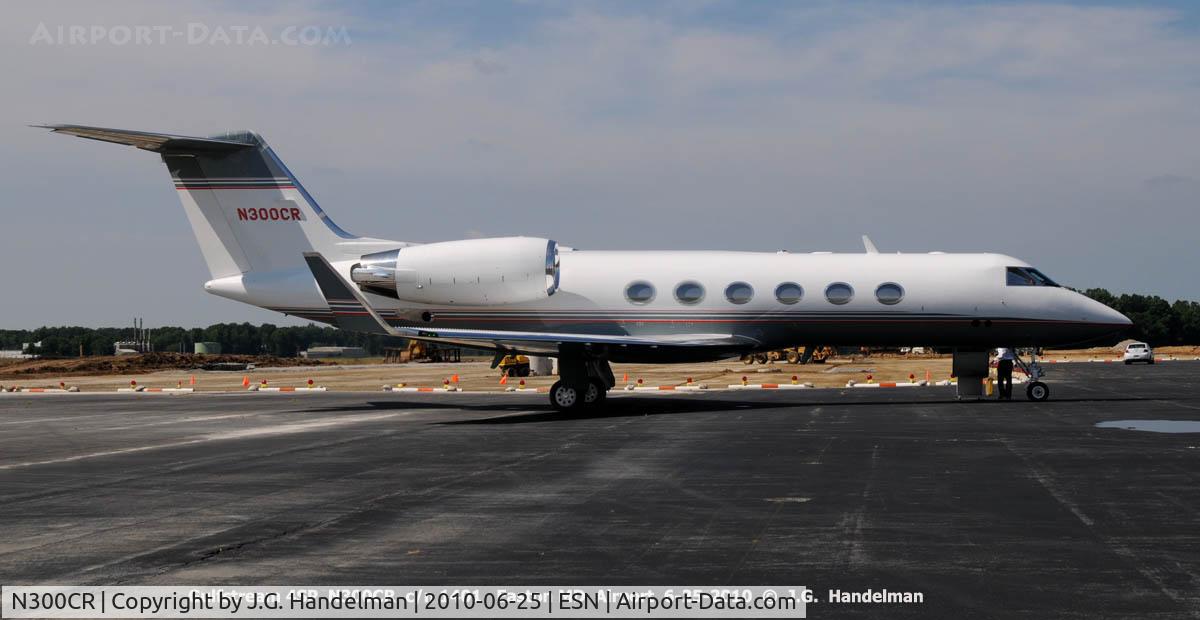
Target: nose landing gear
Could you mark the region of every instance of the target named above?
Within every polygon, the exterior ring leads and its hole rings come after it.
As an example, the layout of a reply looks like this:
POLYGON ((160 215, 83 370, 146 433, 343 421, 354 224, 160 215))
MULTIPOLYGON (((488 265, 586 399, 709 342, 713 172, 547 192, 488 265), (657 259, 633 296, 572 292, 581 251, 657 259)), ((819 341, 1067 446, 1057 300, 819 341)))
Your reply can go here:
POLYGON ((1040 380, 1045 374, 1045 372, 1032 353, 1028 362, 1022 359, 1018 349, 1013 349, 1015 365, 1028 375, 1029 381, 1026 385, 1026 396, 1031 401, 1039 402, 1047 400, 1050 394, 1050 390, 1047 384, 1040 380))

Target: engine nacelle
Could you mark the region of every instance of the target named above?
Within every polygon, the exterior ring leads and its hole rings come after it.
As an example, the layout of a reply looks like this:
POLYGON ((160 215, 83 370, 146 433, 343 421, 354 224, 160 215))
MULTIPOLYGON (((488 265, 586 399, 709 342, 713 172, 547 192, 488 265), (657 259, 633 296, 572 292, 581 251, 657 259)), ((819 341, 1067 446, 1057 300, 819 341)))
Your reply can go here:
POLYGON ((557 290, 559 282, 559 259, 557 242, 547 239, 520 237, 462 240, 419 245, 365 255, 351 269, 351 277, 361 290, 406 301, 425 304, 489 305, 527 302, 547 298, 557 290))

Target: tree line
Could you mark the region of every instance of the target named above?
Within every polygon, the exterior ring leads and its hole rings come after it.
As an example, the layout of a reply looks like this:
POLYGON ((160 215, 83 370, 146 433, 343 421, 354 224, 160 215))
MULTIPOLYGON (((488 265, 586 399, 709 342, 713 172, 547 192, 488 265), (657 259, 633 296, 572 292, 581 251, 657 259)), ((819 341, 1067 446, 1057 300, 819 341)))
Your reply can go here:
MULTIPOLYGON (((255 325, 248 323, 219 323, 203 328, 163 327, 146 329, 153 351, 192 352, 195 342, 219 342, 223 353, 292 357, 313 346, 355 346, 364 348, 370 355, 382 355, 385 348, 405 346, 405 340, 388 336, 343 331, 332 327, 315 325, 278 327, 272 324, 255 325)), ((46 357, 75 357, 81 352, 85 355, 113 355, 115 342, 133 340, 135 331, 130 328, 43 327, 31 330, 0 330, 0 349, 9 350, 21 349, 24 343, 42 342, 35 352, 46 357)))
MULTIPOLYGON (((315 346, 355 346, 364 348, 370 355, 382 355, 385 348, 405 346, 405 340, 393 337, 344 331, 332 327, 315 325, 280 327, 271 324, 253 325, 249 323, 221 323, 202 328, 162 327, 149 329, 149 341, 155 351, 192 351, 194 342, 219 342, 224 353, 241 354, 266 354, 284 357, 297 356, 302 351, 315 346)), ((1102 288, 1090 288, 1082 293, 1121 312, 1130 318, 1134 325, 1128 336, 1157 346, 1171 344, 1200 345, 1200 302, 1179 300, 1172 303, 1158 296, 1131 294, 1115 295, 1102 288)), ((0 330, 0 349, 11 350, 20 349, 23 343, 42 342, 38 353, 44 356, 78 356, 81 350, 84 355, 110 355, 114 353, 114 342, 132 339, 133 330, 129 328, 44 327, 31 330, 0 330)))
POLYGON ((1145 341, 1153 346, 1170 345, 1200 345, 1200 302, 1179 300, 1172 303, 1160 297, 1152 295, 1122 294, 1118 296, 1102 288, 1092 288, 1081 291, 1084 295, 1109 306, 1130 318, 1134 326, 1126 337, 1145 341))

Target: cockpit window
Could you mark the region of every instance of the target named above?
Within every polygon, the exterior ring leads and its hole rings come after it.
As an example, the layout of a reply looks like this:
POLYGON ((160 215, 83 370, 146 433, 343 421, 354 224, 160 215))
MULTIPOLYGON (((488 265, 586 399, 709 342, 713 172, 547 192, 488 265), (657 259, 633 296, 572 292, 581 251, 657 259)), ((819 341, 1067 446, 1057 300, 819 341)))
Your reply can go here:
POLYGON ((1026 268, 1026 272, 1028 273, 1038 280, 1039 285, 1046 286, 1058 287, 1059 285, 1041 272, 1032 268, 1026 268))
POLYGON ((1018 267, 1009 267, 1007 270, 1007 286, 1035 286, 1036 282, 1032 276, 1023 269, 1018 267))
POLYGON ((1037 270, 1029 267, 1007 267, 1006 282, 1008 286, 1045 286, 1058 287, 1059 285, 1037 270))

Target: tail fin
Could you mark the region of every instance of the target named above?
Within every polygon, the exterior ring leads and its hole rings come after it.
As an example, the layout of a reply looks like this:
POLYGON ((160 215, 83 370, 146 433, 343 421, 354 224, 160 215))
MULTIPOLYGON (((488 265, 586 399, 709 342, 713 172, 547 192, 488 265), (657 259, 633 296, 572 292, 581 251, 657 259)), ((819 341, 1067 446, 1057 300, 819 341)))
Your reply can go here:
POLYGON ((242 131, 201 138, 135 131, 71 125, 42 126, 58 133, 132 146, 159 153, 169 170, 213 279, 255 271, 264 272, 305 267, 303 253, 316 251, 331 255, 341 254, 337 243, 359 238, 346 232, 333 223, 261 137, 252 132, 242 131))

